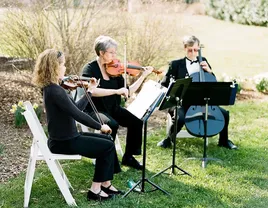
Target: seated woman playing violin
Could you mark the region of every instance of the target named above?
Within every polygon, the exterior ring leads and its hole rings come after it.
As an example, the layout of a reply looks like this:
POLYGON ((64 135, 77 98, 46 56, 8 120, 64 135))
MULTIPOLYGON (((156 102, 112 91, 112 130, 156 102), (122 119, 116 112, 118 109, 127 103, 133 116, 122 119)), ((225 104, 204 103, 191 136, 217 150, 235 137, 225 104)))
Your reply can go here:
MULTIPOLYGON (((94 46, 97 56, 96 60, 91 61, 84 66, 82 73, 82 77, 93 77, 101 81, 98 88, 91 89, 92 99, 102 119, 112 130, 112 137, 115 139, 119 125, 127 128, 126 144, 125 153, 122 159, 122 164, 140 170, 142 169, 142 165, 132 156, 141 154, 142 136, 142 129, 143 123, 141 120, 124 108, 120 106, 121 100, 121 95, 127 97, 136 91, 140 86, 146 77, 153 71, 153 67, 145 67, 141 75, 137 81, 128 87, 123 86, 125 81, 122 75, 114 76, 109 75, 106 69, 107 64, 111 63, 116 57, 117 42, 109 36, 99 36, 95 41, 94 46)), ((84 111, 94 118, 97 117, 89 104, 84 111)))
MULTIPOLYGON (((85 113, 81 111, 88 103, 87 97, 85 96, 76 103, 73 100, 59 84, 63 78, 66 69, 64 65, 65 63, 65 57, 62 53, 52 49, 47 49, 39 55, 35 67, 33 79, 33 83, 42 89, 47 118, 49 139, 48 140, 48 146, 52 153, 63 154, 78 154, 90 158, 96 158, 95 172, 92 185, 87 195, 88 200, 104 200, 109 199, 115 194, 119 194, 123 193, 110 184, 114 174, 121 171, 116 155, 115 147, 109 136, 105 135, 90 133, 78 133, 75 121, 76 120, 89 127, 99 130, 104 133, 110 133, 111 131, 110 127, 105 124, 102 125, 85 113)), ((97 87, 96 79, 91 79, 90 85, 88 91, 97 87)))

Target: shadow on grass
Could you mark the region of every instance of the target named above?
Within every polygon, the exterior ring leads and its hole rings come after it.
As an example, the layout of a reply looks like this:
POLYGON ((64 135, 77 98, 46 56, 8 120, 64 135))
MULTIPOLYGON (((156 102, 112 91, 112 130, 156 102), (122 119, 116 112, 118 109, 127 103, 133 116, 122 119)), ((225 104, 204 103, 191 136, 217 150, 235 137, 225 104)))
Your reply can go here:
MULTIPOLYGON (((217 146, 217 138, 209 138, 210 142, 208 148, 208 156, 221 159, 224 163, 209 162, 206 169, 201 168, 201 162, 197 160, 195 161, 184 161, 188 157, 203 157, 203 139, 199 138, 193 139, 181 139, 177 142, 176 155, 176 165, 190 173, 192 177, 185 175, 177 175, 180 171, 176 170, 176 174, 172 175, 168 174, 169 170, 155 178, 151 178, 152 176, 170 165, 172 161, 172 149, 156 149, 156 141, 152 138, 147 145, 147 151, 146 178, 171 194, 170 196, 165 194, 159 190, 152 192, 147 192, 154 188, 149 183, 145 182, 145 193, 140 193, 132 192, 125 198, 116 197, 115 200, 99 203, 94 201, 88 202, 86 198, 86 194, 91 185, 94 172, 94 167, 89 159, 84 158, 80 161, 70 161, 63 163, 63 167, 74 189, 72 193, 79 207, 87 207, 91 206, 98 207, 161 207, 247 207, 263 207, 268 203, 267 192, 268 185, 267 168, 268 155, 265 146, 261 147, 257 145, 245 146, 242 142, 239 151, 230 150, 223 148, 217 146)), ((40 165, 36 172, 30 202, 30 207, 67 207, 66 203, 46 165, 40 165)), ((2 208, 9 207, 21 207, 23 204, 23 189, 25 174, 23 174, 18 177, 11 180, 7 183, 0 186, 0 203, 2 208)), ((137 182, 142 178, 142 172, 123 166, 122 167, 122 172, 114 176, 113 185, 121 190, 128 191, 127 181, 131 179, 137 182)))
MULTIPOLYGON (((172 195, 169 196, 158 190, 153 192, 140 193, 132 192, 125 198, 118 197, 114 200, 100 203, 96 202, 88 202, 86 199, 86 194, 91 184, 91 180, 94 173, 94 167, 88 159, 84 159, 81 161, 77 161, 67 162, 62 165, 74 189, 72 193, 79 207, 89 207, 87 206, 101 207, 160 207, 199 207, 197 206, 209 207, 212 202, 216 206, 225 207, 224 203, 220 198, 218 193, 210 189, 197 184, 189 184, 179 181, 183 177, 187 177, 191 180, 189 176, 180 176, 163 174, 153 179, 148 178, 172 195)), ((30 207, 67 207, 66 203, 55 182, 51 174, 45 166, 41 166, 36 172, 30 200, 30 207)), ((25 174, 21 174, 18 178, 12 179, 10 182, 0 186, 0 198, 3 199, 2 207, 21 207, 23 204, 23 187, 25 174)), ((127 184, 127 180, 130 179, 137 181, 142 178, 141 172, 127 167, 123 167, 123 171, 114 177, 113 184, 120 189, 126 191, 128 190, 127 184)), ((147 169, 146 172, 146 177, 149 177, 156 173, 147 169)), ((145 190, 149 190, 153 187, 145 182, 145 190)))

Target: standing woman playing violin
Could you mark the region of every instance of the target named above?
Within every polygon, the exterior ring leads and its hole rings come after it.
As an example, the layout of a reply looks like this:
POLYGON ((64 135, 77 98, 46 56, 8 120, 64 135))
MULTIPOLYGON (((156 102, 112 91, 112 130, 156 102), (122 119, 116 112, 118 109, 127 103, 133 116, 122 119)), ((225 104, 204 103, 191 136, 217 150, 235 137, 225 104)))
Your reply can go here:
MULTIPOLYGON (((95 40, 94 47, 97 57, 97 58, 91 62, 87 63, 84 67, 82 72, 82 76, 89 77, 93 77, 101 81, 99 87, 92 90, 92 99, 98 110, 102 119, 112 130, 112 137, 115 139, 119 125, 127 128, 126 145, 125 153, 122 159, 122 164, 140 170, 142 169, 142 165, 132 156, 141 154, 142 136, 142 130, 143 122, 124 108, 120 106, 121 99, 121 95, 127 97, 136 91, 140 86, 146 77, 153 71, 153 67, 145 67, 139 79, 129 87, 124 87, 124 79, 122 75, 114 77, 109 75, 106 70, 106 66, 116 58, 117 42, 109 36, 100 36, 95 40)), ((87 105, 85 111, 94 118, 96 118, 95 114, 90 105, 87 105)))
MULTIPOLYGON (((96 158, 95 172, 92 185, 87 195, 88 200, 105 200, 111 198, 112 194, 122 193, 110 184, 114 174, 120 172, 120 167, 117 160, 114 143, 109 138, 109 136, 97 134, 81 134, 77 132, 75 119, 83 124, 92 128, 97 129, 104 133, 112 132, 109 126, 105 124, 102 125, 86 114, 82 111, 88 103, 88 101, 85 96, 76 103, 73 100, 59 84, 63 78, 66 69, 65 66, 65 57, 62 53, 52 49, 47 49, 38 56, 34 72, 33 83, 42 89, 47 118, 49 139, 48 140, 48 146, 52 153, 65 154, 78 154, 90 158, 96 158)), ((88 91, 89 91, 97 87, 97 82, 93 80, 88 91)))

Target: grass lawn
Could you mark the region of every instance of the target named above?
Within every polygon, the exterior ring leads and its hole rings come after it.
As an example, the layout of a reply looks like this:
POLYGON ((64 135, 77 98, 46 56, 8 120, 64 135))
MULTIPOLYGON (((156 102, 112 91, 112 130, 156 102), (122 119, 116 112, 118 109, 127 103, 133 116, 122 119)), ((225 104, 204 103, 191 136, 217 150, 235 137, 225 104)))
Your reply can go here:
MULTIPOLYGON (((208 156, 221 159, 224 163, 209 162, 207 168, 203 169, 199 160, 185 160, 190 157, 201 157, 203 153, 203 142, 202 138, 188 139, 181 139, 177 141, 177 147, 176 162, 178 166, 189 172, 192 176, 162 174, 155 178, 150 179, 151 176, 169 166, 172 159, 172 149, 161 149, 155 146, 165 135, 165 126, 148 133, 146 175, 150 180, 169 192, 171 196, 166 195, 159 191, 139 194, 133 192, 124 199, 119 198, 102 203, 90 202, 86 201, 86 192, 90 186, 94 171, 94 167, 89 159, 84 158, 80 161, 64 162, 63 167, 74 188, 73 195, 79 207, 122 207, 126 208, 139 207, 145 208, 150 207, 161 207, 206 208, 211 207, 266 208, 268 203, 268 130, 267 126, 268 120, 268 102, 259 100, 238 101, 234 106, 226 107, 231 113, 229 133, 231 139, 240 149, 236 151, 217 147, 218 136, 209 139, 208 156)), ((197 36, 205 46, 202 53, 209 61, 218 78, 224 73, 230 76, 251 77, 259 73, 267 72, 268 61, 266 49, 268 44, 268 28, 255 27, 235 24, 218 20, 205 16, 186 16, 182 17, 180 15, 173 17, 178 19, 177 23, 181 28, 181 35, 192 34, 197 36)), ((68 207, 46 165, 39 163, 35 176, 30 202, 30 208, 53 208, 68 207)), ((11 178, 8 182, 0 184, 0 208, 18 208, 23 206, 23 191, 25 172, 15 178, 11 178)), ((120 189, 128 191, 127 182, 130 178, 137 182, 141 177, 141 172, 123 166, 123 171, 114 178, 113 184, 120 189)), ((177 46, 171 49, 175 59, 185 55, 177 53, 177 46)), ((146 190, 150 190, 151 186, 146 183, 146 190)), ((0 146, 0 155, 4 147, 0 146)))
MULTIPOLYGON (((180 15, 178 13, 176 17, 171 16, 176 19, 175 22, 180 29, 177 35, 196 35, 204 46, 202 50, 202 55, 207 58, 218 78, 224 73, 232 77, 249 78, 261 73, 268 72, 268 63, 267 54, 265 51, 268 44, 268 28, 266 27, 249 26, 218 20, 208 16, 194 15, 180 15)), ((184 52, 178 53, 178 47, 174 46, 172 49, 175 59, 184 56, 184 52)))
MULTIPOLYGON (((220 163, 212 161, 208 163, 207 167, 203 169, 199 160, 184 160, 189 157, 198 157, 202 156, 203 148, 203 140, 199 138, 193 139, 180 139, 177 143, 177 150, 176 159, 178 166, 189 172, 193 176, 162 174, 150 180, 155 183, 171 194, 171 196, 166 195, 159 191, 145 193, 139 194, 132 191, 125 199, 117 198, 114 200, 102 203, 90 202, 86 201, 86 192, 91 183, 94 167, 89 159, 84 159, 80 161, 66 162, 63 166, 70 181, 74 188, 73 195, 79 207, 190 207, 212 207, 241 207, 245 208, 260 207, 267 207, 268 201, 268 131, 267 127, 268 119, 268 101, 239 101, 234 106, 228 107, 231 113, 229 133, 232 140, 240 149, 236 151, 217 147, 218 136, 209 139, 208 156, 221 159, 224 163, 220 163)), ((30 203, 30 207, 67 207, 65 201, 51 175, 45 165, 40 165, 35 176, 30 203)), ((147 146, 147 156, 146 177, 150 179, 151 176, 167 167, 171 164, 172 149, 161 149, 156 147, 156 143, 165 136, 165 129, 149 132, 147 146)), ((0 208, 23 207, 23 189, 25 174, 21 174, 19 177, 12 179, 8 182, 0 185, 0 208)), ((135 170, 123 166, 123 172, 115 176, 113 183, 120 189, 127 191, 127 180, 130 179, 137 181, 141 178, 141 173, 135 170)), ((152 187, 146 183, 146 190, 150 190, 152 187)))

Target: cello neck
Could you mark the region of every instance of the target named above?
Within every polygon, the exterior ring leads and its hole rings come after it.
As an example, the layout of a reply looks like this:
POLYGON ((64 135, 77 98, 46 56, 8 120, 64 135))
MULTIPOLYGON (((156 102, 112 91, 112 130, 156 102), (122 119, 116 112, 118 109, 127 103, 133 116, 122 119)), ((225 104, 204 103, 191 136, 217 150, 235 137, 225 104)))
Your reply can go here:
MULTIPOLYGON (((200 77, 200 82, 204 82, 205 80, 205 78, 204 71, 201 65, 200 66, 199 75, 200 75, 199 79, 200 77)), ((199 65, 202 61, 201 48, 201 47, 200 48, 198 51, 198 55, 199 65)))

